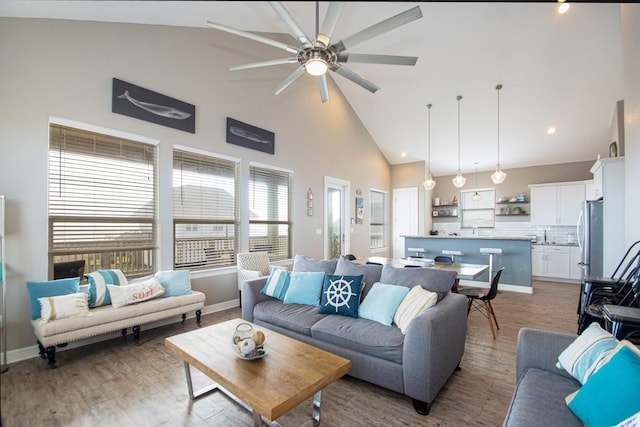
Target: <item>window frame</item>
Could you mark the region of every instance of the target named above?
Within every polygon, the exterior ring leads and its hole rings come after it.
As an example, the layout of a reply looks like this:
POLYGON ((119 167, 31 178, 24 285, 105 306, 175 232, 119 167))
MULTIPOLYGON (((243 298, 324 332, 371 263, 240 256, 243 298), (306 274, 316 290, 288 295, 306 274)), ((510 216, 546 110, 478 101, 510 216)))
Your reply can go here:
POLYGON ((388 210, 388 192, 383 190, 371 188, 369 194, 369 249, 372 251, 385 251, 388 247, 389 232, 388 217, 389 219, 388 210), (382 195, 382 205, 381 209, 382 219, 381 217, 382 222, 376 222, 374 210, 374 193, 382 195), (374 234, 373 229, 375 227, 382 227, 382 246, 374 246, 373 243, 374 234))

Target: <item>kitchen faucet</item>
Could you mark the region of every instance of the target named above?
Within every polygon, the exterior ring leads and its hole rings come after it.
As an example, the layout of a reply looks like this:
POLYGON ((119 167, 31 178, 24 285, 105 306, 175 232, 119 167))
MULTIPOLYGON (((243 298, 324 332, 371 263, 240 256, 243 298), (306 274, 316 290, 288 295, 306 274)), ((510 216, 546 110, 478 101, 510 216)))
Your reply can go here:
POLYGON ((478 236, 478 227, 479 226, 475 225, 473 227, 473 234, 474 236, 478 236))

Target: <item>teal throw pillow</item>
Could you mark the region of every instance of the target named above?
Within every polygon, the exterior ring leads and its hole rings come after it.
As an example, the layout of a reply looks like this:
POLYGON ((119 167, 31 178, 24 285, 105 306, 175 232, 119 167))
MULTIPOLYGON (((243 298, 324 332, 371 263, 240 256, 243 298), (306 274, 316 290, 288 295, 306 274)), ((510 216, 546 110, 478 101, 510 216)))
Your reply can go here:
POLYGON ((315 306, 319 306, 325 273, 323 272, 292 272, 288 290, 283 301, 286 304, 301 304, 315 306))
POLYGON ((261 290, 261 293, 283 301, 289 287, 291 271, 278 268, 272 268, 269 276, 267 279, 265 284, 261 290))
POLYGON ((31 319, 34 320, 41 318, 41 305, 37 298, 42 298, 73 294, 79 292, 79 277, 70 278, 48 281, 30 281, 26 282, 27 290, 28 290, 32 313, 31 319))
POLYGON ((570 410, 586 425, 595 427, 602 426, 615 426, 640 411, 640 356, 628 347, 622 346, 613 357, 588 379, 586 383, 575 393, 567 397, 567 404, 570 410))
POLYGON ((190 270, 179 270, 177 271, 171 270, 157 272, 155 275, 161 285, 165 288, 165 292, 161 297, 167 297, 184 295, 188 295, 192 293, 190 277, 190 270))
POLYGON ((111 304, 110 296, 107 285, 124 286, 128 284, 128 282, 123 272, 118 269, 112 269, 108 270, 99 270, 85 275, 89 283, 89 307, 91 308, 111 304))
POLYGON ((358 314, 359 303, 362 286, 363 275, 352 276, 338 275, 325 275, 322 291, 322 297, 319 310, 320 314, 335 314, 357 318, 358 314))
POLYGON ((359 317, 364 318, 378 322, 388 326, 392 324, 393 318, 399 306, 404 298, 410 290, 408 287, 381 283, 376 281, 360 305, 358 312, 359 317))

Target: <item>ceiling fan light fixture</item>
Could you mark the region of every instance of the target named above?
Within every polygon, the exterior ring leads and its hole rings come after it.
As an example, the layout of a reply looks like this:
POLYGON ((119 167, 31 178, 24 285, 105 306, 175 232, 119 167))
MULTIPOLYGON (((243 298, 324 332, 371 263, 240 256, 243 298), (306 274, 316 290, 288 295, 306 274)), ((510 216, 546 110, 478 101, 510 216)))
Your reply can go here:
POLYGON ((319 76, 323 75, 327 72, 328 68, 328 64, 323 59, 319 58, 313 58, 305 63, 305 69, 307 73, 313 76, 319 76))

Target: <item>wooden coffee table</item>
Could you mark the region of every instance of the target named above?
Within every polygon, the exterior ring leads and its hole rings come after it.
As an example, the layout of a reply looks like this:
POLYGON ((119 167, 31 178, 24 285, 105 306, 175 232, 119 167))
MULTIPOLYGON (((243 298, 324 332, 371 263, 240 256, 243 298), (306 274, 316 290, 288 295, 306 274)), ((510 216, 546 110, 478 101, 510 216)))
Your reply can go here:
POLYGON ((231 342, 236 325, 244 322, 241 318, 229 321, 166 338, 165 345, 183 360, 190 399, 194 400, 217 390, 221 391, 251 412, 256 426, 262 425, 264 419, 273 425, 278 425, 274 421, 313 395, 313 422, 316 426, 320 421, 321 392, 324 388, 349 372, 352 363, 348 360, 338 356, 254 324, 254 329, 263 331, 266 337, 265 345, 266 357, 254 360, 243 360, 234 353, 231 342), (195 367, 214 381, 213 385, 194 393, 191 376, 190 366, 195 367))

